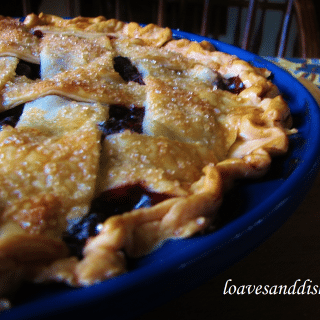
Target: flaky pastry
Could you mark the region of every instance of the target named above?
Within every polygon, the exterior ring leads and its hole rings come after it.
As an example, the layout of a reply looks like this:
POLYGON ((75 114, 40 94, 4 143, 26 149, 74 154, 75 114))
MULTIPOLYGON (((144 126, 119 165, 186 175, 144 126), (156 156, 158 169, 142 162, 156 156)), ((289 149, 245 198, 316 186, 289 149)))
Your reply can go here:
POLYGON ((145 255, 158 247, 167 239, 185 238, 207 230, 214 222, 225 194, 237 179, 260 177, 268 170, 272 156, 286 153, 288 148, 288 136, 293 133, 290 110, 276 87, 269 79, 270 71, 253 66, 235 56, 217 51, 207 40, 200 43, 184 39, 174 40, 170 29, 153 25, 141 26, 102 17, 65 19, 53 15, 31 14, 22 22, 3 16, 0 20, 0 29, 5 35, 0 42, 1 129, 0 134, 0 295, 5 296, 23 280, 39 282, 53 281, 64 282, 73 286, 85 286, 97 283, 128 271, 127 260, 145 255))

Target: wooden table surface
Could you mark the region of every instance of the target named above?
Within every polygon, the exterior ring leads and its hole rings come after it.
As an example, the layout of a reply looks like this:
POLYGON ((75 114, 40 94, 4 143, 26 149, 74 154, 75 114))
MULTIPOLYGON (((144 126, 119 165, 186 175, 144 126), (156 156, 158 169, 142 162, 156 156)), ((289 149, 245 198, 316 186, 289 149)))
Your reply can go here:
MULTIPOLYGON (((242 260, 216 277, 194 290, 138 318, 137 320, 180 319, 188 320, 195 319, 203 320, 212 319, 218 320, 223 319, 257 319, 261 320, 268 319, 320 319, 320 294, 312 295, 307 292, 308 286, 311 286, 309 292, 313 292, 313 285, 320 293, 320 173, 302 204, 280 229, 275 232, 269 239, 242 260), (228 284, 227 289, 233 284, 238 288, 242 285, 266 285, 273 286, 287 285, 287 289, 296 283, 296 288, 305 284, 305 294, 277 294, 259 295, 253 294, 237 295, 223 294, 227 279, 233 279, 228 284)), ((310 89, 316 97, 320 99, 320 93, 312 87, 310 89)))

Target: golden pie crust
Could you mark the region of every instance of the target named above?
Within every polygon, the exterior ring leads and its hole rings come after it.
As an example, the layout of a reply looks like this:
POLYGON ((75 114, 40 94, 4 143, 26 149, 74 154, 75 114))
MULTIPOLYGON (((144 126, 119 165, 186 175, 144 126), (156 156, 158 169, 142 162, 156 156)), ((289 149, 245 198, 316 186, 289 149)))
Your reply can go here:
POLYGON ((208 229, 214 222, 225 194, 237 179, 260 177, 267 171, 273 156, 286 153, 288 148, 288 136, 292 134, 290 110, 276 87, 268 78, 270 74, 268 70, 256 68, 234 56, 217 51, 207 40, 199 43, 184 39, 174 40, 170 29, 153 25, 141 26, 102 17, 65 19, 47 14, 31 14, 22 22, 12 18, 0 17, 0 29, 3 36, 0 42, 0 111, 11 110, 24 103, 23 112, 15 128, 4 124, 0 133, 0 296, 5 296, 24 279, 38 282, 59 281, 74 286, 85 286, 98 283, 127 271, 126 258, 142 256, 157 248, 167 239, 188 237, 208 229), (140 186, 152 193, 166 196, 158 203, 111 216, 99 225, 99 233, 87 239, 80 258, 71 254, 63 239, 63 235, 69 224, 86 216, 93 201, 103 194, 132 187, 140 186), (113 104, 145 109, 141 133, 125 130, 104 136, 98 126, 109 120, 113 104), (118 56, 127 58, 143 77, 143 84, 125 79, 115 68, 115 60, 118 56), (15 73, 20 60, 40 64, 41 77, 35 80, 15 73), (226 81, 237 78, 244 87, 238 93, 219 87, 219 81, 226 81))

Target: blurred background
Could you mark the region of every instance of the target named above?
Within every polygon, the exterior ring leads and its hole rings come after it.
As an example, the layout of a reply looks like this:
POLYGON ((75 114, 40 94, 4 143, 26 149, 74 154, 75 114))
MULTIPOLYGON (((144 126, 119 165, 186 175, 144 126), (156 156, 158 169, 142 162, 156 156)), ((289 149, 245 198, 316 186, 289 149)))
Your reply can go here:
POLYGON ((66 17, 103 15, 107 18, 115 18, 125 21, 133 21, 141 23, 156 23, 160 25, 204 35, 221 41, 239 46, 263 56, 274 56, 320 58, 320 38, 319 34, 320 22, 318 13, 320 6, 320 2, 315 0, 210 0, 95 0, 12 0, 1 4, 0 15, 17 16, 23 16, 30 12, 38 13, 42 12, 66 17), (285 39, 285 43, 280 42, 285 39))

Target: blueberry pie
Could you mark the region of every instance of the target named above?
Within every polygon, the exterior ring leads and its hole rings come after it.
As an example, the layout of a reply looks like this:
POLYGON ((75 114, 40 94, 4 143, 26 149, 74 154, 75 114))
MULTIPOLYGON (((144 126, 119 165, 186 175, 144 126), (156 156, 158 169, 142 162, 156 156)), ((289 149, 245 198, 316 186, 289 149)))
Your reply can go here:
POLYGON ((128 259, 145 255, 161 245, 167 239, 188 237, 206 230, 213 225, 224 195, 237 179, 261 177, 267 170, 273 156, 286 153, 288 147, 288 136, 293 132, 289 108, 276 87, 269 79, 269 70, 256 68, 234 56, 217 51, 207 40, 199 43, 184 39, 173 39, 171 29, 149 25, 142 27, 136 23, 127 23, 102 17, 65 19, 56 16, 43 14, 31 14, 22 21, 0 16, 0 129, 0 296, 7 296, 24 280, 37 282, 58 281, 74 286, 88 286, 126 272, 128 259))

